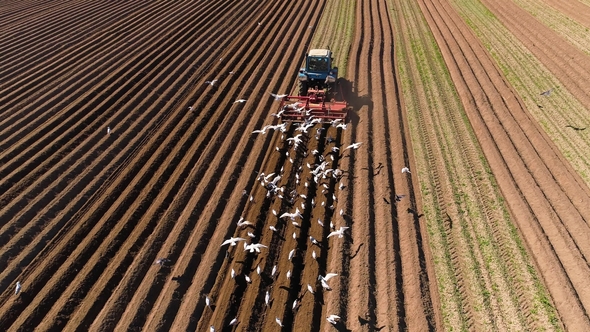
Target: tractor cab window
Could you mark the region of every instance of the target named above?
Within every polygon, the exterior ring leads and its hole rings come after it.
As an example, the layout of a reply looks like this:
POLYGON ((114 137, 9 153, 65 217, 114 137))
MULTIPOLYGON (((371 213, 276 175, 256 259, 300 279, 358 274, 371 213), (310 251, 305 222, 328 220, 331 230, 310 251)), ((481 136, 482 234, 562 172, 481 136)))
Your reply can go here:
POLYGON ((329 69, 328 59, 324 57, 309 57, 308 60, 308 70, 314 72, 324 72, 329 71, 330 67, 329 69))

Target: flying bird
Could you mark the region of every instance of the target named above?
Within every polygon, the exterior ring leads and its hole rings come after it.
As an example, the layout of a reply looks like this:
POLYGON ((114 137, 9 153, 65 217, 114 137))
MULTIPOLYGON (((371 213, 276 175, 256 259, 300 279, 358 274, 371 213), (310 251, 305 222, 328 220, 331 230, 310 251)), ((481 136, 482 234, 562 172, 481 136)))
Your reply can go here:
POLYGON ((331 232, 327 237, 329 238, 330 237, 336 235, 338 235, 338 238, 342 238, 344 235, 344 231, 350 227, 345 227, 341 226, 339 229, 339 230, 331 232))
POLYGON ((338 274, 334 273, 329 273, 324 276, 321 276, 321 274, 318 278, 319 280, 323 280, 327 281, 336 276, 338 276, 338 274))
POLYGON ((327 283, 324 279, 320 279, 321 286, 322 286, 324 290, 331 290, 330 286, 327 283))
POLYGON ((353 149, 358 149, 362 143, 363 142, 357 142, 359 143, 354 143, 346 147, 344 150, 347 150, 352 148, 353 149))
POLYGON ((329 316, 328 315, 327 320, 328 322, 334 325, 336 325, 340 319, 340 317, 336 315, 333 314, 329 316))
POLYGON ((208 85, 214 86, 215 84, 218 80, 216 79, 213 80, 204 82, 206 83, 204 84, 210 84, 208 85))
POLYGON ((268 248, 268 247, 262 244, 258 243, 259 244, 252 244, 245 246, 245 251, 248 251, 249 249, 250 253, 256 252, 259 253, 262 251, 259 249, 264 248, 268 248))
POLYGON ((158 258, 154 263, 153 265, 158 265, 162 266, 165 265, 165 264, 170 262, 170 260, 166 258, 158 258))
POLYGON ((246 99, 239 99, 235 101, 233 102, 235 103, 243 103, 247 101, 246 99))
POLYGON ((544 96, 546 97, 550 95, 553 89, 552 87, 551 89, 541 92, 540 95, 544 96))
POLYGON ((229 239, 224 241, 221 245, 222 246, 229 244, 231 245, 229 246, 235 246, 238 244, 236 243, 242 241, 246 241, 246 239, 245 238, 237 237, 232 237, 229 239))
POLYGON ((240 218, 237 223, 237 227, 247 226, 249 225, 253 225, 252 222, 246 220, 245 221, 243 217, 240 217, 240 218))
POLYGON ((289 95, 285 94, 279 94, 269 93, 274 97, 275 101, 279 101, 286 97, 287 96, 289 95))

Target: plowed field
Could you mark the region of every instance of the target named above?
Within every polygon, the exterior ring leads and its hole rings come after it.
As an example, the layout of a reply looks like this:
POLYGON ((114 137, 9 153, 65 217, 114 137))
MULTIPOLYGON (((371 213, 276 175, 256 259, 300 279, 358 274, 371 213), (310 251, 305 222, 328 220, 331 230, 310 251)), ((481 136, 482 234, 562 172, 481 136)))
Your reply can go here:
MULTIPOLYGON (((504 59, 490 51, 494 39, 484 39, 472 25, 477 9, 464 7, 462 1, 334 0, 285 1, 247 0, 177 1, 24 1, 0 1, 0 290, 0 330, 13 331, 196 331, 313 331, 484 330, 589 329, 590 289, 584 286, 590 278, 590 193, 585 158, 576 164, 568 151, 590 148, 588 141, 563 130, 564 115, 547 127, 542 116, 530 110, 530 86, 514 88, 504 59), (345 127, 319 123, 305 131, 290 122, 283 131, 252 132, 282 121, 271 115, 280 109, 270 94, 294 92, 297 73, 308 49, 331 47, 341 71, 339 96, 354 108, 345 127), (244 244, 264 244, 259 252, 244 251, 244 244), (221 244, 231 237, 245 238, 235 246, 221 244), (332 314, 340 316, 334 325, 325 319, 332 314), (274 180, 279 191, 269 190, 268 182, 274 180), (342 226, 342 236, 329 236, 342 226), (337 274, 325 282, 321 278, 329 273, 337 274), (15 283, 23 285, 15 296, 15 283), (299 211, 293 218, 282 215, 299 211)), ((581 33, 564 40, 564 30, 551 30, 529 15, 532 1, 504 2, 487 0, 482 3, 495 13, 509 32, 492 31, 494 36, 509 35, 522 44, 501 42, 509 50, 532 50, 531 66, 545 66, 560 85, 552 95, 576 106, 576 121, 585 118, 590 108, 586 78, 590 73, 581 33)), ((579 6, 547 2, 564 16, 588 23, 579 6)))

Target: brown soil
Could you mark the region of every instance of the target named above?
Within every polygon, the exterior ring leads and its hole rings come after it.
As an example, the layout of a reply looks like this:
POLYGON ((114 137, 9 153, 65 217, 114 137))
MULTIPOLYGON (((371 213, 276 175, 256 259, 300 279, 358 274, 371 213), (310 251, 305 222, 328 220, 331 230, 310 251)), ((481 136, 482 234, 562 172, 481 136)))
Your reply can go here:
MULTIPOLYGON (((356 35, 348 59, 348 73, 342 84, 345 96, 354 108, 347 131, 325 125, 319 139, 314 138, 315 126, 297 151, 277 133, 253 136, 252 131, 277 120, 269 115, 278 109, 268 92, 292 91, 297 71, 310 42, 326 5, 326 1, 135 1, 115 2, 74 0, 66 2, 6 1, 0 10, 0 177, 0 289, 0 330, 171 330, 279 330, 274 318, 281 318, 285 330, 332 330, 325 317, 334 313, 342 318, 335 328, 346 331, 401 330, 440 330, 442 325, 429 242, 421 213, 421 198, 415 174, 401 174, 402 166, 414 167, 414 157, 395 67, 393 27, 386 1, 357 0, 356 35), (260 173, 281 173, 285 191, 307 195, 291 203, 268 194, 257 180, 260 173), (312 183, 308 164, 319 163, 315 148, 346 175, 312 183), (241 247, 219 247, 230 235, 248 238, 247 231, 255 234, 252 240, 269 246, 257 255, 247 254, 241 247), (273 214, 293 211, 297 207, 304 213, 297 227, 273 214), (331 224, 349 227, 344 238, 326 238, 331 224), (317 276, 332 272, 339 274, 329 282, 332 291, 323 291, 317 276), (354 142, 364 142, 360 149, 330 153, 332 146, 345 147, 354 142), (242 216, 254 225, 238 229, 236 222, 242 216), (17 280, 24 286, 18 297, 12 293, 17 280), (395 194, 405 193, 406 198, 395 204, 395 194), (169 261, 162 266, 153 263, 164 256, 169 261), (286 259, 293 248, 297 251, 292 261, 286 259), (212 299, 212 307, 205 306, 205 295, 212 299), (267 307, 264 298, 267 292, 272 300, 267 307), (227 327, 235 316, 239 324, 227 327), (217 78, 215 86, 203 83, 217 78), (310 235, 322 244, 311 244, 310 235)), ((445 2, 440 13, 426 0, 420 3, 441 44, 446 41, 444 52, 471 120, 496 176, 566 325, 588 326, 587 293, 580 283, 587 278, 587 224, 590 193, 523 110, 518 99, 474 39, 445 2)), ((299 134, 291 124, 284 136, 299 134)))

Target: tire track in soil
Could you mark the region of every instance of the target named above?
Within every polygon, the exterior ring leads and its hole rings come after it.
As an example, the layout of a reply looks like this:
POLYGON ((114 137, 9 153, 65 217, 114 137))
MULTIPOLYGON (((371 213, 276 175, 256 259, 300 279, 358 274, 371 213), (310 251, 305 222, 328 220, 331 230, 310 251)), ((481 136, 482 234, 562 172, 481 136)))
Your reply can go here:
MULTIPOLYGON (((441 46, 443 44, 443 54, 451 70, 452 77, 460 90, 473 91, 468 95, 460 94, 471 122, 474 126, 499 183, 507 198, 510 207, 525 238, 533 253, 539 268, 553 297, 564 323, 568 326, 568 321, 586 326, 588 322, 587 313, 579 309, 581 297, 575 293, 582 289, 574 287, 579 274, 583 271, 574 272, 570 263, 580 249, 572 243, 573 239, 562 230, 564 225, 555 224, 557 216, 562 220, 567 219, 563 203, 553 199, 551 194, 539 187, 541 182, 551 184, 561 180, 560 190, 566 195, 568 191, 578 187, 581 181, 569 182, 554 172, 548 177, 537 167, 531 168, 529 158, 540 153, 542 159, 534 164, 551 168, 564 167, 550 155, 554 149, 545 139, 536 139, 530 143, 539 145, 531 156, 530 148, 521 145, 513 138, 519 131, 538 127, 525 121, 520 121, 521 128, 516 128, 507 124, 510 115, 499 113, 509 106, 514 117, 519 116, 517 110, 524 111, 515 101, 510 89, 505 89, 503 84, 485 84, 491 80, 496 82, 501 75, 490 63, 483 49, 476 43, 470 42, 469 46, 463 46, 456 54, 465 58, 451 57, 447 47, 455 47, 454 42, 464 43, 466 37, 457 31, 444 37, 439 34, 448 31, 441 21, 435 21, 438 17, 434 10, 424 8, 430 4, 420 4, 441 46), (471 72, 456 70, 464 67, 455 65, 455 61, 466 61, 470 63, 463 68, 480 68, 484 71, 471 72), (473 109, 467 106, 476 104, 479 108, 490 110, 489 114, 474 113, 473 109), (560 290, 552 287, 553 283, 548 280, 561 280, 560 290), (510 158, 507 154, 510 149, 518 151, 518 157, 510 158), (536 177, 525 183, 523 174, 530 174, 536 177), (494 102, 497 94, 504 95, 503 102, 494 102), (494 136, 495 146, 489 146, 489 134, 494 136), (566 297, 569 308, 564 310, 561 305, 566 297), (506 165, 511 165, 510 168, 515 175, 506 174, 506 165), (491 116, 496 116, 495 124, 489 122, 491 116), (485 78, 474 76, 481 73, 489 76, 485 78), (502 149, 502 158, 497 154, 498 148, 502 149), (484 96, 485 99, 474 98, 468 96, 484 96), (513 162, 522 162, 523 166, 516 166, 513 162), (522 173, 516 171, 523 168, 528 169, 522 173), (444 27, 438 32, 433 28, 444 27), (548 144, 547 148, 541 148, 542 144, 548 144), (479 56, 474 57, 475 52, 480 52, 479 56), (551 212, 540 212, 549 208, 551 212), (535 221, 540 224, 531 224, 530 221, 535 221), (539 236, 546 237, 541 242, 539 236), (487 63, 478 63, 475 59, 487 63), (498 123, 504 128, 497 128, 498 123), (515 189, 521 192, 516 194, 515 189), (480 103, 487 100, 486 104, 480 103)), ((446 4, 439 4, 437 13, 452 16, 451 11, 440 11, 446 4)), ((448 24, 459 21, 456 17, 444 20, 448 24)), ((577 212, 585 214, 582 209, 577 212)), ((464 26, 462 32, 468 29, 464 26)))

